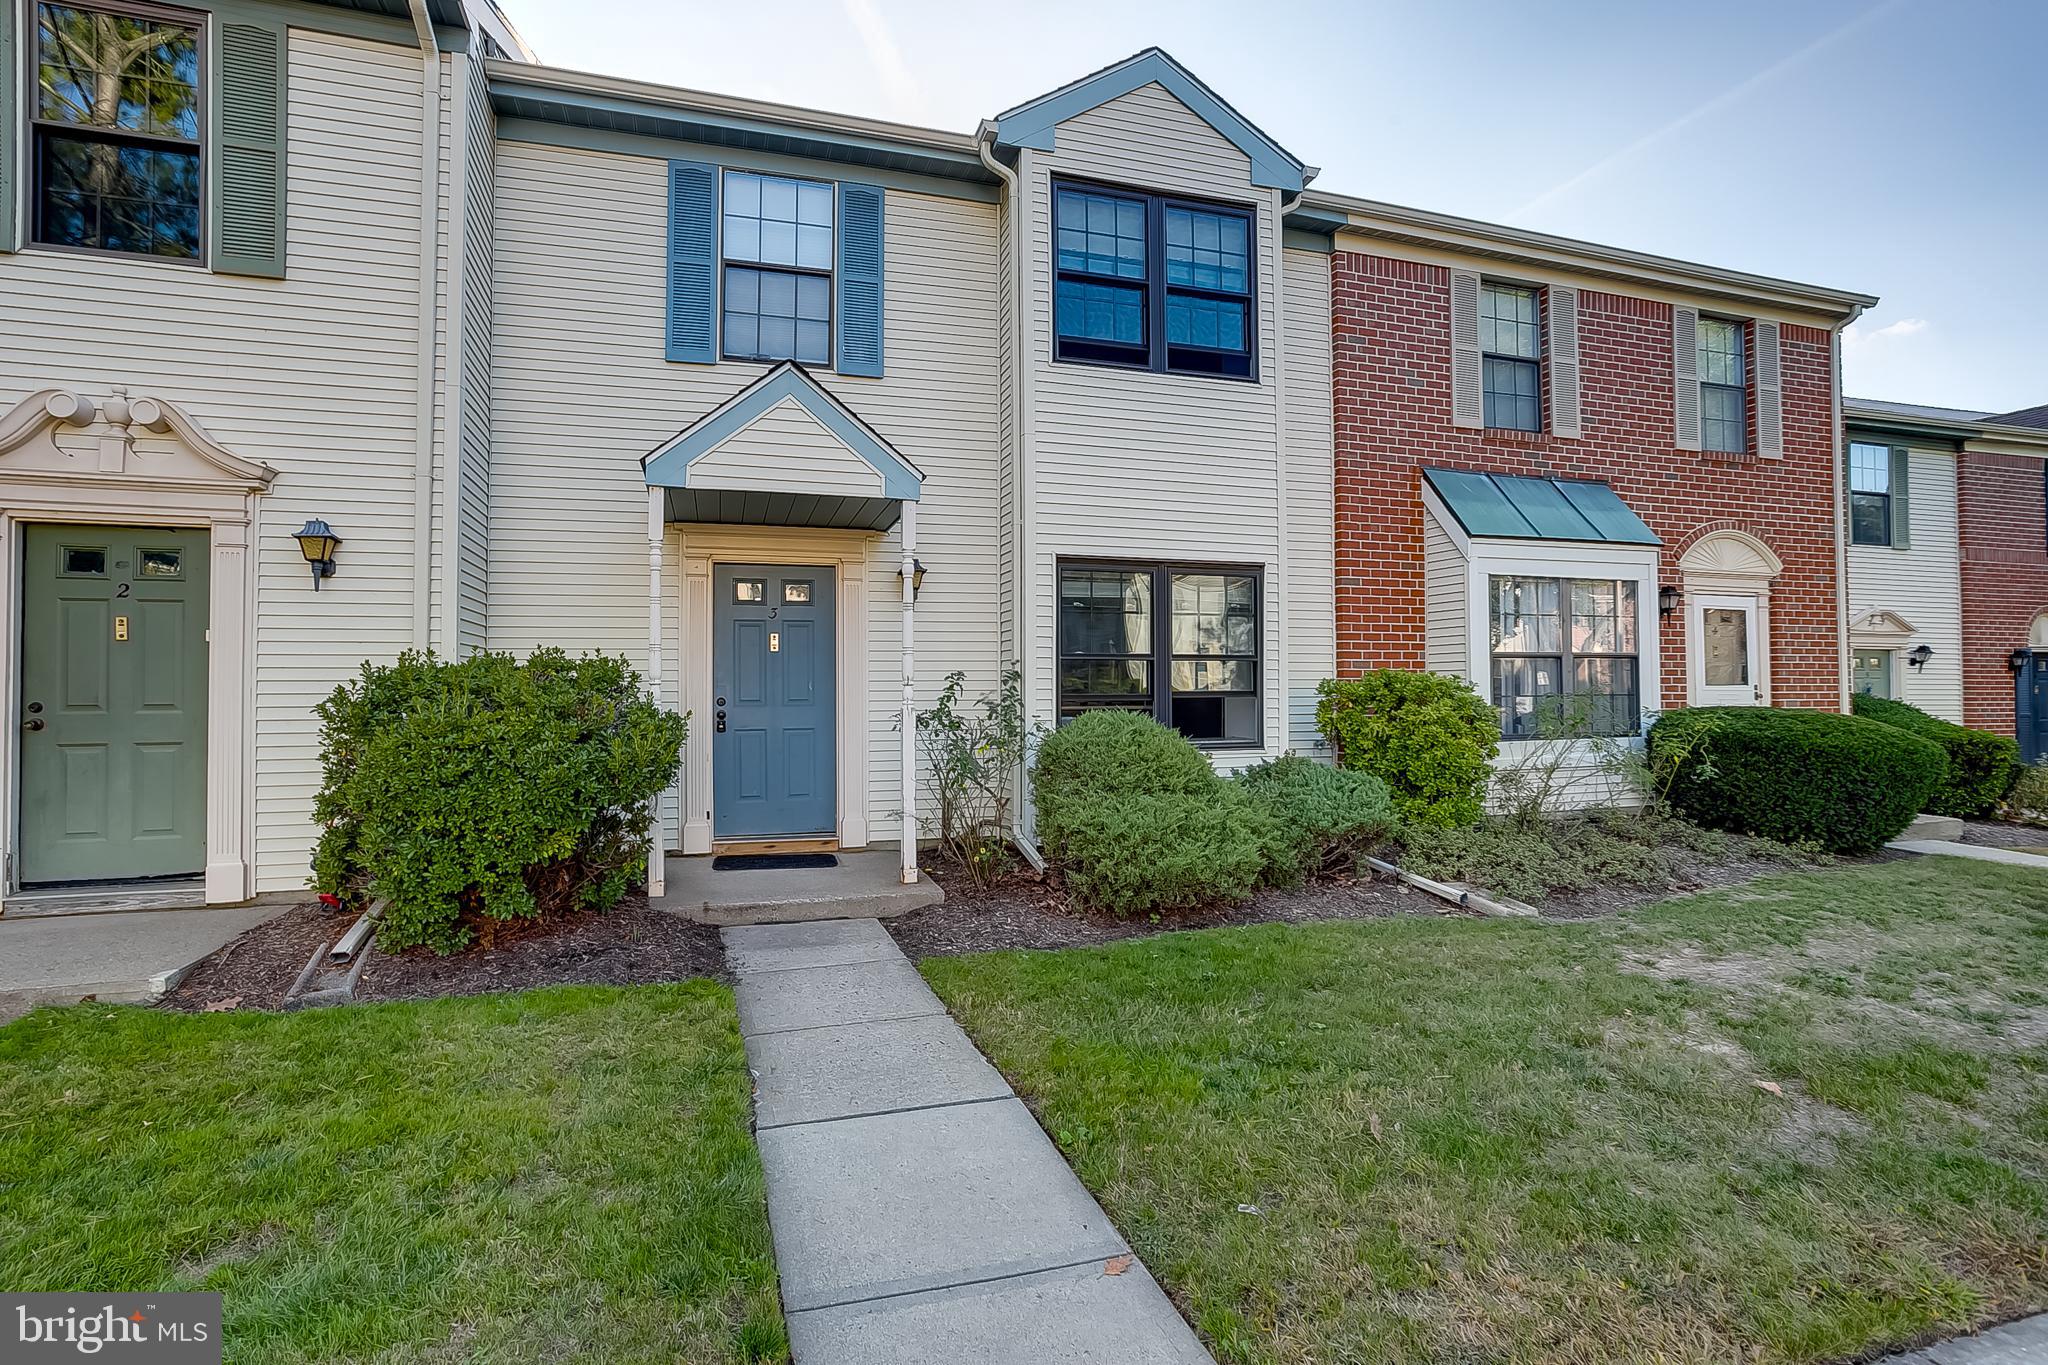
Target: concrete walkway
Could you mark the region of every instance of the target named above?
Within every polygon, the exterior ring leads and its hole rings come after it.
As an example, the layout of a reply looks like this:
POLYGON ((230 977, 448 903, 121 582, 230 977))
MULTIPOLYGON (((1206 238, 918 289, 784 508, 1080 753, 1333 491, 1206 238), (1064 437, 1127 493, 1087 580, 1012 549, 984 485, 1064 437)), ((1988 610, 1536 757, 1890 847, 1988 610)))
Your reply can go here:
POLYGON ((1122 1239, 1006 1082, 976 1050, 876 919, 729 927, 722 932, 737 982, 740 1022, 757 1084, 757 1127, 783 1299, 796 1365, 1005 1365, 1210 1365, 1194 1334, 1122 1239))
POLYGON ((1976 1335, 1954 1338, 1915 1351, 1883 1358, 1874 1365, 2037 1365, 2048 1360, 2048 1315, 2039 1315, 1976 1335))
POLYGON ((250 929, 289 908, 285 903, 241 907, 70 914, 0 919, 0 1022, 10 1019, 39 1004, 72 1004, 89 996, 105 1002, 150 1002, 172 987, 190 967, 250 929))
POLYGON ((1888 848, 1922 854, 1951 856, 2032 868, 2048 871, 2048 856, 1993 847, 1973 845, 1947 841, 1904 839, 1887 844, 1888 848))

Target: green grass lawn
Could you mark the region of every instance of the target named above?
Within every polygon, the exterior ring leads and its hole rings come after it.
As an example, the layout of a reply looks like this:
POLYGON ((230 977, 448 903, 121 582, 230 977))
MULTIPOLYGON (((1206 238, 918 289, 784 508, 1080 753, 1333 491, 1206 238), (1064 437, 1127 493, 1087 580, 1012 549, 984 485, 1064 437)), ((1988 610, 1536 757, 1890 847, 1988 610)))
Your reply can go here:
POLYGON ((923 970, 969 1030, 1031 1102, 1085 1181, 1225 1362, 1826 1360, 2048 1307, 2048 875, 1940 857, 1779 877, 1651 908, 1620 920, 1569 924, 1418 918, 1176 933, 1095 949, 927 960, 923 970))
POLYGON ((760 1170, 750 1131, 750 1085, 729 990, 701 981, 630 989, 559 988, 512 995, 274 1014, 178 1014, 97 1005, 41 1011, 0 1029, 0 1284, 12 1289, 210 1289, 225 1293, 227 1358, 236 1361, 780 1361, 785 1353, 760 1170))

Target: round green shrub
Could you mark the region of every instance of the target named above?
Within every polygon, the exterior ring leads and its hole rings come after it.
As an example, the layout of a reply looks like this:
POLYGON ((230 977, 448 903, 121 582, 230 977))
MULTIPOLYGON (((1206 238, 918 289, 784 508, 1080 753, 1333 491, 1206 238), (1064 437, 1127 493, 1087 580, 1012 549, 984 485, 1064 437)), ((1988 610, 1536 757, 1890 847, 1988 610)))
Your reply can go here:
POLYGON ((477 654, 457 663, 409 652, 390 666, 365 665, 360 679, 335 691, 320 707, 324 778, 313 812, 324 829, 314 854, 314 886, 351 900, 385 900, 377 941, 391 951, 417 945, 448 953, 470 942, 473 923, 615 904, 645 865, 654 798, 674 779, 687 720, 650 702, 635 671, 619 658, 570 659, 559 650, 540 650, 523 662, 508 654, 477 654))
POLYGON ((1900 701, 1859 694, 1852 699, 1853 714, 1919 735, 1941 745, 1947 760, 1947 774, 1928 799, 1927 812, 1959 818, 1976 818, 1992 814, 2008 794, 2020 771, 2018 744, 2011 738, 1958 725, 1900 701))
POLYGON ((1199 794, 1213 791, 1222 782, 1205 756, 1185 737, 1148 716, 1130 711, 1104 709, 1085 713, 1048 735, 1039 746, 1033 772, 1034 790, 1043 820, 1046 805, 1072 790, 1096 793, 1162 794, 1199 794))
POLYGON ((1076 904, 1123 918, 1168 913, 1243 900, 1259 885, 1274 834, 1269 817, 1243 792, 1222 784, 1204 793, 1071 792, 1059 802, 1058 840, 1048 839, 1048 850, 1060 863, 1068 890, 1076 904))
POLYGON ((2048 825, 2048 764, 2037 763, 2033 765, 2022 765, 2001 807, 2000 814, 2003 818, 2026 823, 2048 825))
POLYGON ((1500 715, 1462 679, 1435 673, 1380 669, 1356 679, 1326 679, 1319 685, 1318 726, 1336 747, 1342 767, 1373 774, 1386 784, 1398 815, 1408 823, 1441 826, 1469 825, 1479 818, 1500 740, 1500 715))
POLYGON ((1947 764, 1939 745, 1913 734, 1871 720, 1828 712, 1757 707, 1711 707, 1667 711, 1652 727, 1647 741, 1651 766, 1674 808, 1699 824, 1843 851, 1872 849, 1898 836, 1925 806, 1928 796, 1943 779, 1947 764))
POLYGON ((1385 783, 1371 774, 1334 768, 1291 753, 1242 772, 1234 781, 1272 820, 1272 836, 1267 853, 1266 879, 1276 885, 1293 885, 1321 871, 1354 869, 1358 859, 1389 831, 1394 823, 1392 802, 1385 783))

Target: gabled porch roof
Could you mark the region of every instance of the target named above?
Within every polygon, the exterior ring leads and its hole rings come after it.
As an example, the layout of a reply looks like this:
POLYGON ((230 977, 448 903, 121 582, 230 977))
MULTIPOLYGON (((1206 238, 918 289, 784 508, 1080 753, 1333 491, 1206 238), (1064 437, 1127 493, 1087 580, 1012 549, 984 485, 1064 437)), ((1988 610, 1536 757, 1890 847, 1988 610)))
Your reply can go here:
POLYGON ((671 522, 766 525, 886 531, 899 520, 902 503, 920 499, 923 473, 797 363, 786 361, 649 453, 642 461, 648 487, 665 489, 665 518, 671 522))

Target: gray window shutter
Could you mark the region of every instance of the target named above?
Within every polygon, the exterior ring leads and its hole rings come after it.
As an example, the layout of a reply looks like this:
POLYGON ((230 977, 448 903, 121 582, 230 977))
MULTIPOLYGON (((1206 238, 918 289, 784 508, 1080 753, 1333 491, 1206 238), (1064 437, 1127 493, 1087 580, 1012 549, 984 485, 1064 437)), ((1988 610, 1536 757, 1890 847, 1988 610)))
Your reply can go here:
POLYGON ((16 176, 17 146, 14 89, 21 60, 15 46, 18 4, 0 4, 0 252, 14 251, 17 245, 15 208, 18 190, 16 176))
POLYGON ((1892 548, 1902 550, 1911 548, 1910 524, 1910 455, 1906 448, 1894 446, 1891 450, 1890 541, 1892 548))
POLYGON ((240 22, 220 22, 216 47, 216 144, 213 159, 211 266, 219 272, 281 278, 286 265, 286 37, 284 28, 240 22))
POLYGON ((1759 457, 1779 460, 1783 455, 1783 434, 1781 368, 1781 334, 1779 323, 1758 320, 1753 324, 1756 422, 1756 447, 1759 457))
POLYGON ((839 188, 839 217, 837 255, 838 323, 836 370, 847 375, 879 376, 883 373, 884 299, 884 190, 879 186, 842 182, 839 188))
POLYGON ((1452 365, 1452 420, 1454 427, 1481 428, 1484 424, 1482 365, 1478 321, 1480 277, 1476 272, 1452 270, 1450 274, 1452 365))
POLYGON ((1579 293, 1574 287, 1551 286, 1546 289, 1548 334, 1545 348, 1549 373, 1550 423, 1551 435, 1578 439, 1581 435, 1580 376, 1577 324, 1579 293))
POLYGON ((1675 446, 1682 450, 1700 450, 1702 446, 1701 423, 1701 395, 1698 374, 1698 309, 1684 306, 1673 306, 1673 364, 1675 399, 1675 446))
POLYGON ((674 160, 670 164, 670 202, 666 359, 676 362, 709 364, 717 361, 718 208, 719 180, 716 166, 674 160))

